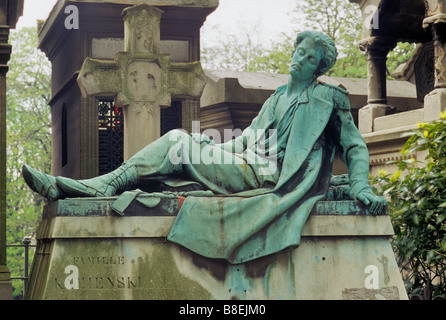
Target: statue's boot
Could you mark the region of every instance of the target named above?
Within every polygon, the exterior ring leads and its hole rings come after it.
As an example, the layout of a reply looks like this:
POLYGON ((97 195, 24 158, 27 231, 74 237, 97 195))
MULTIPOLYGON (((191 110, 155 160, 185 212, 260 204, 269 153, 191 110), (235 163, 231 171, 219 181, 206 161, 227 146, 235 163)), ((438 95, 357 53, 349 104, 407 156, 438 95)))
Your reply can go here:
POLYGON ((25 181, 32 190, 37 193, 44 197, 49 201, 55 201, 65 197, 64 192, 58 187, 56 182, 56 178, 52 176, 38 171, 25 164, 22 168, 22 174, 25 181))
POLYGON ((113 196, 120 190, 127 190, 136 185, 138 178, 136 167, 131 164, 124 164, 117 169, 107 174, 95 178, 84 180, 78 180, 62 177, 56 177, 56 182, 59 188, 69 197, 108 197, 113 196))

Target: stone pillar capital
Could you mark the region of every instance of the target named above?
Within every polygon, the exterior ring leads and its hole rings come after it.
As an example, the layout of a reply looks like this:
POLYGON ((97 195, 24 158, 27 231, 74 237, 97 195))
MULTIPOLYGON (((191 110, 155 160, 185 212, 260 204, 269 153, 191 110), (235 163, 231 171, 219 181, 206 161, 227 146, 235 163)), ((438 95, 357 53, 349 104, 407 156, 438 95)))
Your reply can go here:
POLYGON ((441 23, 446 23, 446 13, 439 13, 425 18, 423 21, 423 28, 425 28, 425 29, 429 27, 434 26, 441 23))
POLYGON ((374 36, 363 39, 359 42, 357 47, 362 51, 369 53, 374 53, 374 55, 380 55, 387 56, 388 53, 396 47, 397 41, 395 38, 389 37, 374 36))

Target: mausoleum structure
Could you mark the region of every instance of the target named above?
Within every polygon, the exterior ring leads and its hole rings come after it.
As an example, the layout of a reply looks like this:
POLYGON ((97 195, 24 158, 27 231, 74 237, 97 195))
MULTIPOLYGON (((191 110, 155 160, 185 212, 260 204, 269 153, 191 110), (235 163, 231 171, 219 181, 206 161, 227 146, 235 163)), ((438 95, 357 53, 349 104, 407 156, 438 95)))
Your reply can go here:
POLYGON ((38 46, 48 57, 52 64, 52 98, 50 102, 52 113, 52 174, 76 178, 88 178, 111 171, 144 146, 171 129, 183 128, 189 131, 192 121, 199 119, 199 99, 204 83, 204 75, 198 62, 200 56, 199 31, 206 18, 219 5, 217 0, 195 0, 191 1, 177 0, 160 1, 156 0, 59 0, 46 21, 40 25, 38 46), (128 8, 141 3, 147 7, 137 12, 128 8))
MULTIPOLYGON (((394 170, 392 166, 384 165, 389 160, 396 160, 401 159, 400 151, 403 144, 407 139, 405 135, 417 127, 417 123, 421 123, 440 118, 440 112, 445 110, 446 79, 445 44, 446 0, 348 0, 358 4, 362 11, 363 23, 362 39, 358 46, 367 54, 368 72, 368 102, 359 112, 359 128, 367 143, 373 168, 378 169, 394 170), (418 47, 412 59, 404 66, 396 71, 395 77, 409 81, 416 85, 417 99, 422 103, 420 108, 394 105, 389 98, 386 76, 386 59, 389 52, 395 47, 398 42, 418 43, 418 47)), ((422 154, 411 155, 419 160, 425 159, 422 154)), ((377 170, 371 172, 376 174, 377 170)))

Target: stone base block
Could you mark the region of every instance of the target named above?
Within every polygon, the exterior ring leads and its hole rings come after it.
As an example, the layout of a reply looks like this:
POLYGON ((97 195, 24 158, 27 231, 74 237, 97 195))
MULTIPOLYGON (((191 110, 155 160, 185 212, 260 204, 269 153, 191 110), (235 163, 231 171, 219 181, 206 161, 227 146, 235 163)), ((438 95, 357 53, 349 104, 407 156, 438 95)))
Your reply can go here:
POLYGON ((90 202, 89 206, 79 205, 79 199, 60 201, 47 206, 38 233, 38 245, 30 276, 26 299, 107 300, 111 299, 202 300, 246 299, 253 300, 280 299, 335 299, 408 299, 389 240, 393 233, 389 215, 372 216, 353 211, 361 207, 353 201, 319 203, 304 227, 301 245, 292 251, 273 255, 243 264, 231 265, 225 261, 206 258, 165 240, 176 216, 159 215, 155 212, 143 212, 139 215, 120 216, 111 212, 109 200, 90 202), (347 212, 338 208, 343 206, 350 208, 349 215, 330 215, 328 211, 347 212), (79 212, 80 207, 97 210, 93 216, 79 212))
POLYGON ((358 114, 359 120, 358 128, 360 132, 364 134, 366 133, 370 133, 375 131, 374 124, 375 119, 393 113, 394 108, 388 105, 382 104, 370 104, 360 109, 358 114))
POLYGON ((424 121, 427 122, 440 119, 440 112, 446 111, 446 89, 436 89, 424 97, 424 121))
POLYGON ((12 283, 9 281, 0 281, 0 300, 12 300, 12 294, 13 292, 12 287, 12 283))

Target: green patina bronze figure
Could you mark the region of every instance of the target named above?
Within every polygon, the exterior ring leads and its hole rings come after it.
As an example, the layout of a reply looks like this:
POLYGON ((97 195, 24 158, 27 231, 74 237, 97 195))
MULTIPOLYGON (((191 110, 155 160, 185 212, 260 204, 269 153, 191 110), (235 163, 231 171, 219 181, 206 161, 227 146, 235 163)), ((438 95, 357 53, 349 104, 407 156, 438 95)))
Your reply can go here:
POLYGON ((23 169, 23 176, 31 189, 52 201, 68 197, 107 197, 157 181, 182 181, 196 184, 209 193, 187 197, 179 212, 168 239, 206 257, 222 259, 237 264, 299 246, 302 228, 316 202, 326 198, 332 174, 332 167, 336 150, 340 153, 348 168, 349 176, 349 196, 369 206, 372 213, 380 212, 387 203, 385 199, 374 194, 368 182, 369 168, 369 157, 366 145, 355 125, 351 114, 348 93, 340 88, 319 82, 317 78, 329 70, 336 61, 337 53, 334 42, 324 34, 316 32, 303 32, 298 35, 291 63, 288 83, 280 87, 265 103, 258 115, 242 135, 226 143, 216 144, 203 134, 189 135, 180 130, 173 130, 144 148, 115 171, 99 177, 87 180, 76 180, 43 174, 25 165, 23 169))

